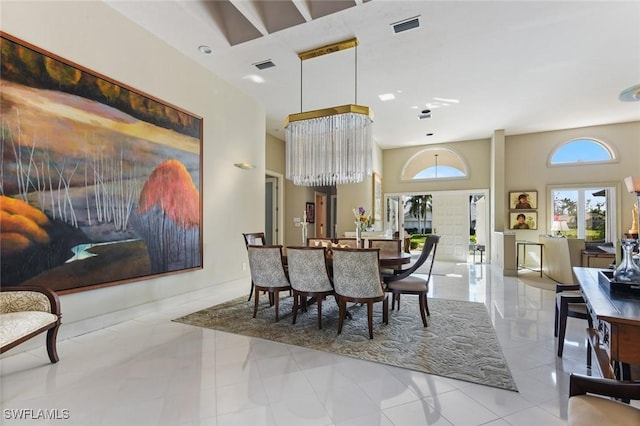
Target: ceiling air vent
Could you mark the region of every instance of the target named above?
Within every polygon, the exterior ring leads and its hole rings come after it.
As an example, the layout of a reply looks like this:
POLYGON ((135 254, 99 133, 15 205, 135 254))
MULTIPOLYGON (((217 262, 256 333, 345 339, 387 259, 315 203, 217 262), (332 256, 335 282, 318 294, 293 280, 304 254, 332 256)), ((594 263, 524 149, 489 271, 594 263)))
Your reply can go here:
POLYGON ((391 24, 395 34, 406 31, 420 27, 420 15, 415 17, 411 18, 398 22, 391 24))
POLYGON ((268 68, 275 67, 275 65, 270 59, 261 62, 255 63, 253 65, 260 70, 263 70, 268 68))

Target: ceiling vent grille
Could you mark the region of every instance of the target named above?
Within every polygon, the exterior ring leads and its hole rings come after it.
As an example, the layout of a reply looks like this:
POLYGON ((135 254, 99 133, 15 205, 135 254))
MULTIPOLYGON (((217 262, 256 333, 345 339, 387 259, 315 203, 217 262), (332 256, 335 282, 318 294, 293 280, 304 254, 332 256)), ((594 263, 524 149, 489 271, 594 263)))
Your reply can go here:
POLYGON ((420 27, 420 15, 415 17, 411 18, 392 24, 393 30, 395 34, 406 31, 420 27))
POLYGON ((260 70, 269 69, 267 68, 275 67, 275 65, 270 59, 268 60, 252 64, 260 70))

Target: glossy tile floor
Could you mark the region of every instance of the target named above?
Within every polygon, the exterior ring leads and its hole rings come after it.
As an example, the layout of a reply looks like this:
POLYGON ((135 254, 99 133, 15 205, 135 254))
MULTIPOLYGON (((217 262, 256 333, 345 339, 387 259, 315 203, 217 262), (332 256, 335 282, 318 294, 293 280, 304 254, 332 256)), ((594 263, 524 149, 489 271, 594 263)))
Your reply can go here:
POLYGON ((60 363, 49 364, 44 347, 0 359, 2 424, 37 425, 215 425, 219 426, 272 425, 282 426, 319 425, 355 426, 388 425, 565 425, 569 372, 587 373, 584 335, 585 321, 569 318, 564 358, 556 358, 553 332, 554 300, 552 291, 526 285, 519 278, 502 276, 491 271, 490 265, 437 263, 431 287, 431 297, 466 300, 484 303, 489 312, 519 392, 512 392, 281 344, 170 322, 174 318, 246 293, 246 289, 217 287, 214 295, 167 309, 91 333, 59 342, 60 363), (14 420, 20 409, 31 409, 36 417, 39 409, 57 410, 58 417, 69 417, 64 420, 14 420))

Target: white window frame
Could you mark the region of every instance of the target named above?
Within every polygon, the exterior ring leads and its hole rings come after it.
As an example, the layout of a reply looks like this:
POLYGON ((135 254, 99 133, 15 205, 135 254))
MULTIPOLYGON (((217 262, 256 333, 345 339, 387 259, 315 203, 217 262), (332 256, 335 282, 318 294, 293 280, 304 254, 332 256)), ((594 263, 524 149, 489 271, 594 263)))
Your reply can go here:
POLYGON ((547 204, 549 213, 549 217, 547 229, 551 229, 555 213, 554 210, 554 200, 553 195, 554 191, 578 191, 577 210, 578 232, 577 238, 585 239, 586 233, 584 226, 586 214, 585 205, 585 198, 584 194, 586 190, 605 189, 609 190, 610 195, 607 199, 606 212, 607 210, 607 225, 605 231, 605 242, 613 242, 618 239, 617 230, 617 224, 620 210, 619 199, 620 184, 616 182, 593 182, 595 183, 575 184, 568 184, 548 185, 547 190, 547 204))

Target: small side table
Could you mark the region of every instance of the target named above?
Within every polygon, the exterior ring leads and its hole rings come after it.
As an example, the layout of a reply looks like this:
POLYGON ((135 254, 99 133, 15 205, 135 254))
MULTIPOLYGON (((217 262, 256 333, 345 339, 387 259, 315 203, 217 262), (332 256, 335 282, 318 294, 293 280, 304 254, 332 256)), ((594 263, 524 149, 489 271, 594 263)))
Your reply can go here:
POLYGON ((539 242, 525 241, 516 241, 516 264, 518 269, 529 269, 533 271, 539 272, 541 278, 543 275, 543 250, 544 244, 539 242), (526 256, 527 246, 538 246, 540 253, 540 266, 539 270, 533 269, 526 266, 526 256), (523 260, 521 265, 519 260, 520 250, 521 245, 523 249, 523 260))
POLYGON ((485 251, 485 245, 471 244, 470 243, 469 247, 473 252, 473 259, 474 265, 476 262, 476 252, 480 252, 480 261, 481 265, 483 262, 483 254, 485 251))

